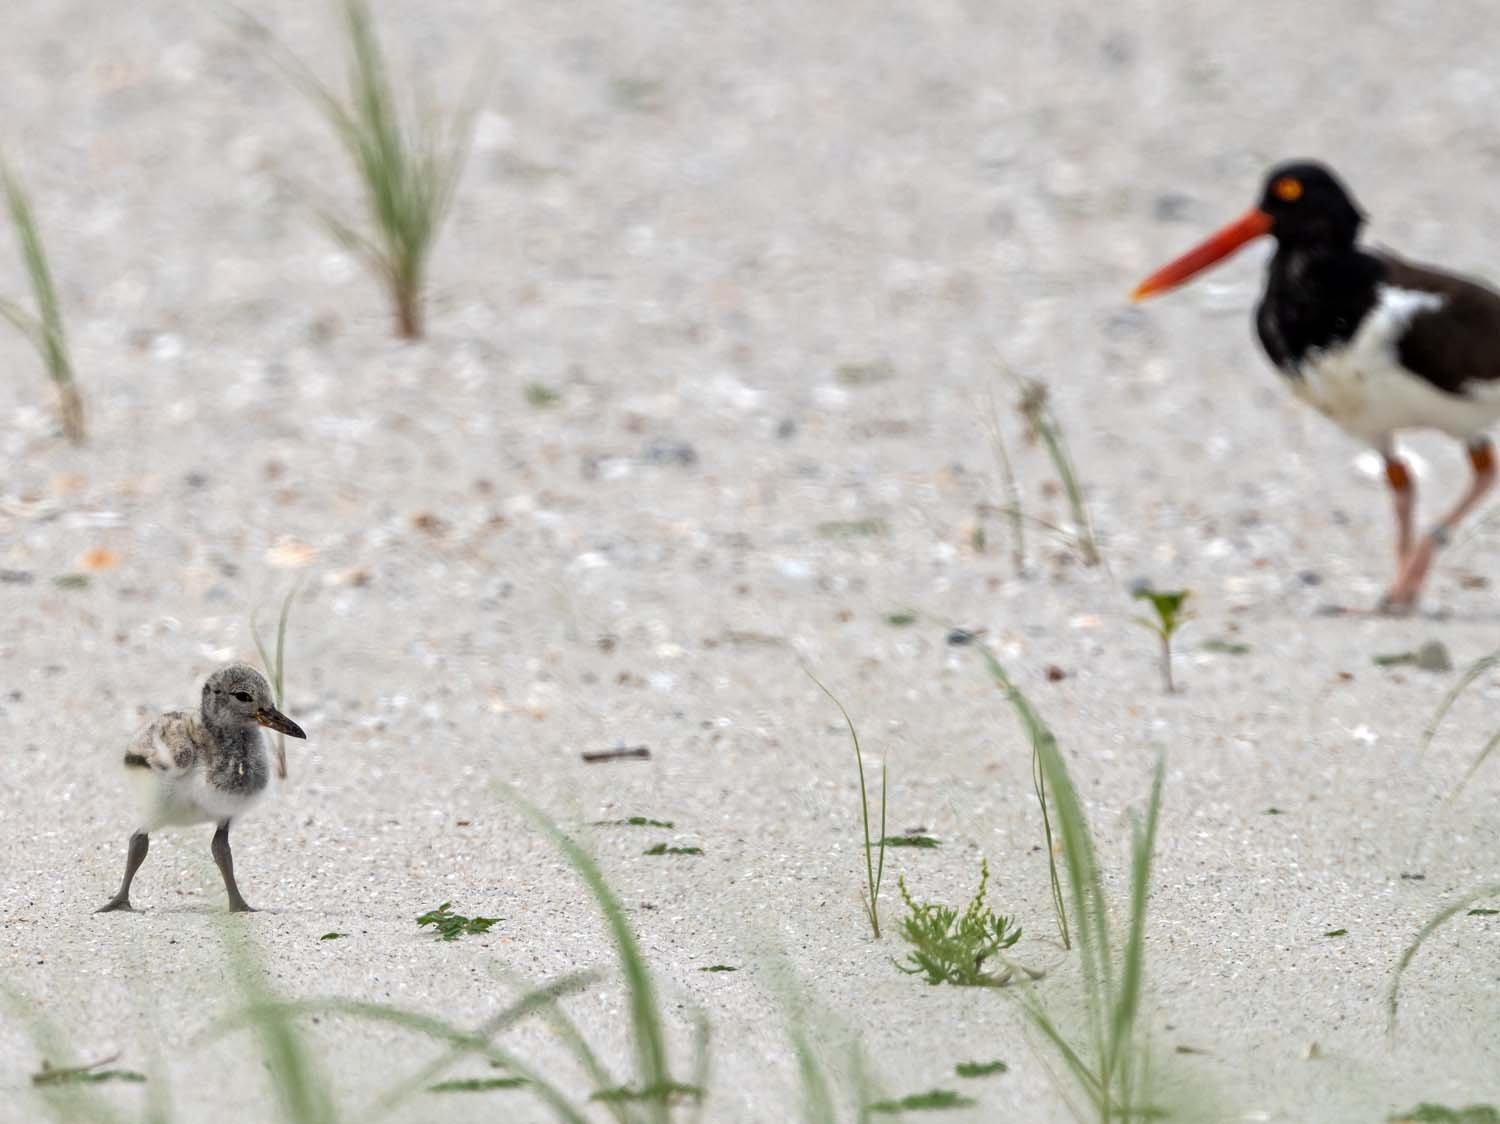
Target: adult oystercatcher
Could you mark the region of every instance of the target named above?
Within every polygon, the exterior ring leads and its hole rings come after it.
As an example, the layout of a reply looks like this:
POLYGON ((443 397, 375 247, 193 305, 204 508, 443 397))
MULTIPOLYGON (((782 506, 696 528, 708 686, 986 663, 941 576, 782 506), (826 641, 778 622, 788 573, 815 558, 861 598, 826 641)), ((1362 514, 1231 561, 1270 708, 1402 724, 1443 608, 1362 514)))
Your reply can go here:
POLYGON ((1371 444, 1384 458, 1397 520, 1398 576, 1378 607, 1397 614, 1413 610, 1436 552, 1495 483, 1495 454, 1485 430, 1500 417, 1500 295, 1473 280, 1403 261, 1387 252, 1362 249, 1356 242, 1364 216, 1332 171, 1315 162, 1289 162, 1271 169, 1258 205, 1146 279, 1131 293, 1134 301, 1176 287, 1262 234, 1277 241, 1256 317, 1257 334, 1267 355, 1301 397, 1349 433, 1371 444), (1472 483, 1457 504, 1429 533, 1414 541, 1415 483, 1394 444, 1397 430, 1435 428, 1465 442, 1473 470, 1472 483))

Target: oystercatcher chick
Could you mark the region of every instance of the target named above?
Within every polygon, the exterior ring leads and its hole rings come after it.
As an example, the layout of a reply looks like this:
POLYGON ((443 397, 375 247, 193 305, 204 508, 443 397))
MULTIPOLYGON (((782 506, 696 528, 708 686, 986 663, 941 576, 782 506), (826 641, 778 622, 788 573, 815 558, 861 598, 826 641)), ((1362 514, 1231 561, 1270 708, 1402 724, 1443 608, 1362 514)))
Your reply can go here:
POLYGON ((1301 397, 1350 434, 1370 444, 1383 456, 1396 511, 1398 569, 1396 579, 1378 606, 1381 612, 1402 613, 1413 610, 1437 551, 1494 485, 1496 456, 1485 430, 1500 418, 1500 295, 1474 280, 1406 262, 1386 252, 1363 249, 1356 242, 1365 217, 1332 171, 1316 163, 1293 161, 1271 170, 1258 205, 1143 281, 1131 295, 1136 301, 1179 285, 1261 235, 1276 242, 1255 324, 1264 351, 1301 397), (1395 433, 1412 428, 1434 428, 1465 442, 1473 471, 1472 483, 1453 509, 1424 536, 1414 537, 1415 489, 1411 474, 1396 450, 1395 433))
POLYGON ((141 806, 137 829, 130 837, 123 881, 116 895, 96 912, 132 910, 129 894, 133 878, 147 855, 150 833, 161 827, 213 822, 217 825, 210 849, 224 881, 231 912, 252 911, 241 895, 235 879, 229 836, 230 825, 258 801, 267 788, 269 775, 268 753, 261 732, 261 726, 298 738, 307 737, 301 728, 273 706, 270 686, 261 674, 245 664, 231 664, 212 673, 204 684, 200 709, 192 711, 168 711, 151 721, 133 737, 124 755, 125 772, 136 783, 141 806))

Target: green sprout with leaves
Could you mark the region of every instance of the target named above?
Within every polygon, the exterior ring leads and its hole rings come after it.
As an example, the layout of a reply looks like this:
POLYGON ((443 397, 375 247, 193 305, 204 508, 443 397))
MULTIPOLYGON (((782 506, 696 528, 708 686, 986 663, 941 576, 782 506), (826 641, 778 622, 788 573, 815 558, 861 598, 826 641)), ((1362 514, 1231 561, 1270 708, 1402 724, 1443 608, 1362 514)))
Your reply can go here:
POLYGON ((924 976, 929 984, 949 983, 958 986, 1002 986, 1013 979, 1017 968, 1000 955, 1018 942, 1022 929, 1012 918, 994 913, 985 902, 989 873, 987 860, 982 860, 980 882, 975 895, 962 914, 941 903, 914 901, 902 876, 897 885, 910 913, 902 921, 901 934, 912 946, 905 964, 896 964, 905 973, 924 976), (999 959, 999 970, 992 970, 985 962, 999 959))
POLYGON ((451 902, 444 902, 439 907, 418 917, 417 922, 419 927, 433 926, 436 938, 445 941, 455 941, 462 936, 483 934, 502 919, 486 917, 467 917, 451 912, 451 902))
POLYGON ((58 299, 45 251, 39 235, 27 193, 8 162, 0 155, 0 184, 30 282, 37 311, 34 315, 16 302, 0 299, 0 315, 26 336, 38 353, 56 389, 61 422, 66 438, 75 445, 82 444, 86 437, 83 404, 75 382, 58 299))
POLYGON ((1169 693, 1176 692, 1172 669, 1172 639, 1181 626, 1191 619, 1193 614, 1182 607, 1191 595, 1189 590, 1160 591, 1147 587, 1134 589, 1133 598, 1149 602, 1155 614, 1155 618, 1135 617, 1135 621, 1155 634, 1159 638, 1161 653, 1161 666, 1165 689, 1169 693))
POLYGON ((373 234, 367 234, 324 209, 319 216, 335 240, 364 261, 391 293, 398 336, 411 340, 423 336, 423 293, 429 260, 470 150, 478 99, 472 90, 457 114, 445 122, 430 104, 419 104, 415 112, 402 112, 366 0, 342 0, 343 20, 351 58, 348 99, 341 98, 289 51, 277 50, 276 59, 290 78, 323 114, 355 166, 365 194, 373 234))

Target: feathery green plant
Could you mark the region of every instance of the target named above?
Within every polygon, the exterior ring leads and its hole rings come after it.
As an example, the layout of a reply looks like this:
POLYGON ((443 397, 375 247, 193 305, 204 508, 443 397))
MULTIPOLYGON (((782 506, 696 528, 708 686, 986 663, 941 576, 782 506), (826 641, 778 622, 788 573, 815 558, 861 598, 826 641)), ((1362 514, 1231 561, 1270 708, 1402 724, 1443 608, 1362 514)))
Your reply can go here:
POLYGON ((75 445, 82 444, 86 437, 83 403, 75 382, 59 303, 45 251, 38 232, 27 193, 10 165, 0 152, 0 183, 31 287, 37 310, 35 315, 13 301, 0 299, 0 315, 25 335, 35 348, 56 388, 60 416, 65 436, 75 445))
POLYGON ((1191 612, 1183 611, 1183 605, 1191 595, 1189 590, 1160 591, 1145 587, 1135 589, 1132 593, 1133 598, 1149 602, 1155 612, 1155 619, 1137 616, 1133 619, 1158 637, 1161 650, 1161 667, 1166 693, 1176 693, 1172 670, 1172 639, 1181 626, 1193 617, 1191 612))
POLYGON ((1045 740, 1037 747, 1060 829, 1084 983, 1087 1041, 1074 1044, 1035 995, 1027 992, 1021 1000, 1031 1020, 1057 1054, 1092 1107, 1100 1124, 1118 1124, 1160 1114, 1162 1108, 1151 1103, 1149 1046, 1144 1028, 1139 1025, 1145 978, 1145 925, 1149 884, 1164 776, 1164 762, 1158 759, 1144 821, 1132 816, 1131 872, 1128 924, 1123 941, 1117 944, 1110 924, 1108 907, 1091 831, 1080 799, 1055 741, 1045 740))
MULTIPOLYGON (((273 690, 274 702, 278 709, 284 709, 284 665, 285 639, 290 610, 299 585, 294 585, 284 598, 278 621, 274 662, 269 656, 259 631, 256 612, 252 611, 250 625, 254 643, 273 690)), ((285 780, 288 774, 286 759, 286 736, 278 731, 274 751, 274 761, 277 778, 285 780)))
POLYGON ((962 914, 941 903, 914 901, 905 885, 904 876, 898 877, 898 887, 910 913, 902 920, 901 934, 913 946, 907 957, 907 964, 897 963, 897 967, 908 974, 924 975, 929 985, 948 983, 957 986, 1003 986, 1014 978, 1016 968, 1000 956, 1020 939, 1021 927, 1010 917, 995 914, 985 902, 989 873, 987 859, 982 859, 980 881, 976 894, 962 914), (998 972, 985 965, 992 957, 1002 962, 998 972))
POLYGON ((393 304, 398 336, 411 340, 424 334, 423 295, 430 256, 448 212, 471 145, 478 99, 471 89, 462 108, 446 123, 429 104, 403 113, 366 0, 340 0, 350 56, 348 99, 343 100, 290 51, 279 49, 275 57, 289 77, 321 111, 354 164, 364 191, 373 234, 366 234, 324 209, 319 215, 333 237, 347 249, 360 257, 387 287, 393 304))
POLYGON ((1012 681, 996 657, 987 649, 980 649, 991 676, 1006 696, 1031 741, 1033 782, 1044 829, 1044 845, 1047 856, 1053 906, 1063 947, 1070 950, 1071 941, 1066 908, 1058 871, 1047 796, 1047 778, 1042 766, 1041 747, 1048 744, 1055 751, 1057 742, 1054 735, 1027 698, 1012 681))
POLYGON ((855 756, 860 791, 867 884, 867 899, 862 903, 876 940, 880 938, 878 903, 887 843, 886 824, 888 777, 887 764, 882 760, 880 818, 878 833, 872 836, 870 823, 869 802, 861 750, 857 731, 846 709, 841 702, 812 672, 804 662, 803 671, 812 681, 837 707, 849 732, 855 756), (872 856, 872 850, 878 850, 878 864, 872 856))

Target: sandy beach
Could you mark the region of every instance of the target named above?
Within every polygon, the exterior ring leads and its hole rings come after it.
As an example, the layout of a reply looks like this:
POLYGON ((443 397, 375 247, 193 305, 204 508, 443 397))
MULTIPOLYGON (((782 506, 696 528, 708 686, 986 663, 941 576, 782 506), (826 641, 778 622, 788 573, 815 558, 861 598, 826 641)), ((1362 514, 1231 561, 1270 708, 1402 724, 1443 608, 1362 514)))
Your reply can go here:
MULTIPOLYGON (((357 181, 326 125, 241 21, 187 1, 11 0, 0 39, 4 151, 29 187, 60 292, 91 433, 82 449, 62 441, 41 364, 19 332, 0 334, 0 817, 0 981, 60 1029, 73 1065, 112 1055, 170 1093, 175 1120, 254 1124, 279 1118, 265 1063, 249 1032, 205 1035, 245 1002, 226 973, 225 933, 250 933, 278 994, 393 1003, 475 1027, 528 983, 591 968, 605 976, 567 1006, 621 1080, 631 1073, 625 1000, 607 930, 584 884, 506 795, 512 786, 595 855, 637 934, 669 1018, 674 1071, 689 1069, 695 1010, 713 1025, 707 1122, 803 1120, 788 1012, 801 1005, 830 1060, 856 1031, 887 1095, 953 1088, 977 1104, 909 1119, 1072 1121, 1066 1077, 1007 990, 934 987, 901 972, 899 873, 916 896, 963 906, 988 859, 991 904, 1024 926, 1015 955, 1048 970, 1037 991, 1063 1009, 1076 999, 1076 961, 1058 947, 1027 740, 978 651, 990 648, 1055 730, 1123 907, 1129 822, 1163 757, 1167 776, 1147 932, 1149 1023, 1163 1079, 1214 1121, 1374 1123, 1419 1104, 1500 1101, 1500 917, 1456 917, 1413 961, 1393 1037, 1385 997, 1401 951, 1439 907, 1497 878, 1499 765, 1443 803, 1499 722, 1500 677, 1482 675, 1419 756, 1423 728, 1464 667, 1500 645, 1495 522, 1477 519, 1444 554, 1418 617, 1324 616, 1326 605, 1372 607, 1394 572, 1390 505, 1378 460, 1291 397, 1255 347, 1250 321, 1265 251, 1249 251, 1180 295, 1133 307, 1125 295, 1145 273, 1251 203, 1268 164, 1313 155, 1340 170, 1369 214, 1372 241, 1500 279, 1491 16, 1418 2, 1299 4, 641 3, 373 5, 393 67, 451 108, 485 60, 473 151, 432 264, 427 339, 398 343, 384 293, 317 223, 319 206, 361 219, 357 181), (250 615, 268 630, 292 589, 285 709, 309 734, 289 747, 290 778, 234 833, 240 887, 262 913, 228 918, 205 827, 161 832, 135 885, 137 914, 92 915, 117 886, 132 821, 118 759, 131 732, 161 707, 190 706, 214 666, 255 656, 250 615), (879 942, 865 920, 858 787, 847 730, 803 663, 848 707, 873 781, 888 760, 890 830, 928 829, 942 846, 888 851, 879 942), (1082 564, 1052 462, 1027 435, 1012 374, 1045 383, 1086 495, 1104 564, 1082 564), (1169 696, 1129 587, 1138 579, 1193 591, 1169 696), (1031 521, 1018 574, 990 417, 1005 440, 1031 521), (414 919, 439 904, 502 920, 486 934, 438 943, 414 919), (1452 653, 1447 673, 1374 661, 1433 640, 1452 653), (650 758, 587 764, 583 752, 636 745, 650 758), (954 1064, 999 1059, 1007 1073, 961 1080, 954 1064), (633 816, 673 828, 597 826, 633 816), (660 841, 702 854, 645 856, 660 841)), ((328 1017, 303 1023, 347 1118, 439 1048, 392 1028, 328 1017)), ((344 56, 333 6, 262 0, 256 15, 328 81, 342 82, 344 56)), ((12 1009, 0 1022, 0 1122, 44 1120, 34 1029, 12 1009)), ((530 1122, 556 1118, 525 1090, 414 1097, 389 1119, 530 1122)), ((1407 440, 1427 522, 1467 479, 1461 446, 1424 433, 1407 440)), ((554 1030, 532 1019, 501 1039, 603 1119, 554 1030)), ((10 231, 0 234, 0 296, 28 297, 10 231)), ((142 1119, 143 1086, 99 1086, 126 1119, 142 1119)))

